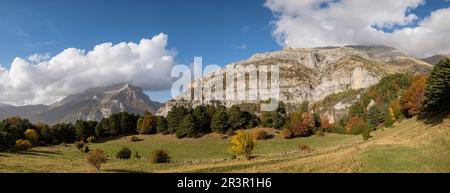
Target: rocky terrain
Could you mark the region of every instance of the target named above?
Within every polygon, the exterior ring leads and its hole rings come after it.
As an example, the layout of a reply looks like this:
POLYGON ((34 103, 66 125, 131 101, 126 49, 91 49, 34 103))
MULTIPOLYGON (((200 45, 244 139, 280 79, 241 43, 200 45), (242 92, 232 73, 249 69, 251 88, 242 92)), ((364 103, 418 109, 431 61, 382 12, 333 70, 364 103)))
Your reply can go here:
POLYGON ((121 84, 103 88, 95 88, 89 89, 79 94, 69 96, 58 102, 47 106, 45 105, 23 106, 0 105, 0 119, 1 119, 11 116, 19 116, 30 119, 32 121, 42 121, 48 123, 69 122, 73 122, 80 119, 87 120, 94 120, 98 121, 114 113, 121 112, 127 112, 137 114, 142 114, 146 111, 153 113, 163 105, 150 99, 142 90, 143 89, 127 84, 121 84))
MULTIPOLYGON (((237 99, 233 100, 226 99, 226 88, 233 86, 239 77, 245 76, 245 84, 238 84, 234 90, 235 95, 244 93, 247 97, 249 93, 249 89, 252 85, 249 80, 250 73, 238 72, 235 81, 227 81, 224 68, 216 71, 205 76, 199 81, 193 81, 191 88, 200 88, 202 96, 200 100, 194 100, 193 95, 195 89, 190 89, 181 95, 176 97, 165 104, 163 108, 159 109, 158 114, 164 115, 175 105, 189 105, 194 106, 200 104, 207 104, 215 101, 219 101, 228 106, 235 104, 248 103, 260 103, 264 97, 260 91, 261 87, 260 78, 261 72, 265 72, 258 67, 265 65, 279 65, 279 100, 283 101, 290 109, 294 109, 303 102, 307 101, 311 103, 322 100, 327 96, 345 91, 366 88, 377 83, 384 76, 388 74, 399 73, 414 73, 427 72, 432 68, 431 64, 407 55, 393 48, 384 46, 345 46, 345 47, 301 48, 289 48, 279 51, 256 54, 246 60, 226 65, 229 67, 246 67, 250 65, 256 66, 258 83, 256 100, 237 99), (221 91, 225 93, 223 98, 213 98, 214 94, 221 91), (223 82, 227 82, 224 87, 217 87, 217 83, 223 82)), ((341 111, 346 109, 349 104, 341 103, 336 108, 341 111)))

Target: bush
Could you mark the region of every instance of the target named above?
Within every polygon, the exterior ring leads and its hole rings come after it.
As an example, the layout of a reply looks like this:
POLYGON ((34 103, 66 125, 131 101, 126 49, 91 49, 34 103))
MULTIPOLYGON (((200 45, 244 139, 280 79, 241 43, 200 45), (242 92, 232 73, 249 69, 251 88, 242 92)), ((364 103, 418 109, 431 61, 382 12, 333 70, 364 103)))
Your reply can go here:
POLYGON ((290 129, 283 129, 282 132, 283 137, 286 139, 292 138, 293 136, 293 134, 290 129))
POLYGON ((81 151, 83 149, 84 145, 85 145, 83 141, 76 141, 75 144, 76 148, 81 151))
POLYGON ((122 148, 118 153, 117 151, 116 158, 121 159, 130 159, 131 157, 131 151, 130 149, 126 147, 122 147, 122 148))
POLYGON ((85 146, 83 150, 84 153, 89 153, 90 151, 89 147, 87 146, 85 146))
POLYGON ((96 149, 93 152, 89 153, 89 154, 86 159, 88 163, 94 167, 98 170, 100 170, 101 164, 105 163, 107 162, 107 158, 105 154, 104 154, 102 150, 96 149))
POLYGON ((297 145, 297 147, 300 151, 309 152, 311 151, 311 149, 308 145, 300 143, 300 144, 297 145))
POLYGON ((255 146, 255 142, 253 138, 250 134, 243 131, 244 130, 240 130, 236 132, 236 134, 230 137, 230 142, 231 144, 229 148, 230 152, 234 153, 237 155, 244 155, 247 159, 251 159, 251 154, 255 146))
POLYGON ((156 150, 151 153, 150 158, 151 162, 154 163, 165 163, 170 162, 170 158, 168 154, 168 153, 163 150, 159 149, 160 150, 156 150))
POLYGON ((19 139, 18 141, 17 139, 15 146, 16 150, 20 151, 29 149, 33 147, 31 142, 28 140, 19 139))
POLYGON ((130 139, 131 142, 135 142, 142 141, 142 139, 141 139, 136 136, 132 136, 130 139))
POLYGON ((33 144, 34 145, 36 145, 39 141, 39 134, 33 129, 27 129, 24 133, 26 140, 27 140, 33 144))
POLYGON ((270 138, 272 136, 268 134, 265 130, 260 129, 256 129, 252 131, 251 134, 254 139, 259 140, 265 140, 270 138))
POLYGON ((361 118, 357 117, 352 117, 348 122, 346 126, 346 134, 361 134, 367 129, 369 129, 371 131, 374 126, 365 122, 361 118))
POLYGON ((367 128, 365 130, 364 128, 362 135, 364 140, 366 141, 371 138, 370 131, 370 130, 371 129, 367 128))
POLYGON ((87 138, 87 142, 90 143, 94 143, 96 140, 95 136, 91 136, 87 138))

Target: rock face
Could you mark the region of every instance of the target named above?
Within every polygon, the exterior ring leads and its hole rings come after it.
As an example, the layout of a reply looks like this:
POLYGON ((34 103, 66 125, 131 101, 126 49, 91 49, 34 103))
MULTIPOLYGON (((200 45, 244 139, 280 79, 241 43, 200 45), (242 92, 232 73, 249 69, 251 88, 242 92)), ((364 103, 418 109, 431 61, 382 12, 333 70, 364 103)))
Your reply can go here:
POLYGON ((73 122, 80 119, 85 120, 94 120, 98 121, 114 113, 121 112, 127 112, 137 114, 142 114, 146 111, 153 113, 163 105, 161 104, 150 100, 148 96, 139 88, 128 84, 121 84, 103 88, 95 88, 89 89, 79 94, 68 96, 61 101, 48 106, 43 105, 35 106, 22 106, 18 107, 12 106, 0 106, 0 118, 17 115, 35 121, 42 121, 48 123, 69 122, 73 122))
POLYGON ((345 47, 331 47, 304 49, 300 48, 257 54, 246 60, 230 64, 225 67, 205 76, 199 81, 193 81, 191 89, 166 103, 164 107, 158 110, 158 114, 164 115, 175 105, 191 105, 206 104, 218 101, 227 106, 244 103, 259 103, 265 99, 261 91, 262 85, 260 81, 264 72, 261 67, 267 65, 279 65, 279 99, 292 109, 306 101, 312 103, 323 99, 330 94, 337 93, 351 89, 357 89, 366 88, 377 83, 384 75, 400 72, 425 72, 432 68, 430 64, 424 62, 408 56, 392 48, 384 46, 347 46, 345 47), (237 69, 244 69, 249 66, 256 66, 257 83, 249 81, 250 71, 238 70, 235 81, 227 80, 225 73, 228 66, 237 69), (225 89, 235 85, 234 94, 248 96, 250 87, 256 85, 257 95, 255 100, 227 99, 226 95, 231 93, 225 89), (226 93, 224 98, 211 98, 218 90, 226 93), (193 100, 195 89, 201 90, 201 100, 193 100), (246 79, 245 84, 235 82, 240 77, 246 79), (216 83, 220 83, 225 82, 224 87, 217 87, 216 83))

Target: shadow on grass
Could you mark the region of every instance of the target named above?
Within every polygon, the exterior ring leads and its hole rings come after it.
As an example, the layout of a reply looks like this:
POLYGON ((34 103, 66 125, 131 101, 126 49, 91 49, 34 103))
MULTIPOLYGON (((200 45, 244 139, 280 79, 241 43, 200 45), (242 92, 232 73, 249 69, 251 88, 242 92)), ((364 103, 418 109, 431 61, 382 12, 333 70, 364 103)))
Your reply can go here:
POLYGON ((102 170, 106 172, 121 173, 146 173, 148 172, 140 171, 133 170, 121 169, 110 169, 106 170, 102 170))
POLYGON ((422 114, 418 116, 418 120, 424 123, 433 125, 434 126, 442 123, 444 119, 449 118, 450 113, 450 109, 449 109, 442 112, 434 113, 430 113, 422 114))
POLYGON ((61 154, 60 152, 56 152, 40 150, 29 150, 25 151, 21 151, 16 153, 18 154, 25 155, 42 156, 58 155, 62 155, 61 154))

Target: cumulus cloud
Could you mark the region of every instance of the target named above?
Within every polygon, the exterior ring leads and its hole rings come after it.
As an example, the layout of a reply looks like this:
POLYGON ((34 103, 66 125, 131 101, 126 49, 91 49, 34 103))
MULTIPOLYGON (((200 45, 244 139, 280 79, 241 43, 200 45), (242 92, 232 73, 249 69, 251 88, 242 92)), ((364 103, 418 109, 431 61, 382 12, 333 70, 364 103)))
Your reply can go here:
POLYGON ((287 47, 306 47, 339 46, 353 44, 378 45, 382 44, 394 47, 414 56, 419 57, 424 57, 436 54, 450 54, 450 8, 442 9, 433 11, 429 17, 420 19, 410 11, 427 2, 423 0, 404 0, 400 1, 384 0, 300 0, 267 0, 265 6, 271 10, 277 17, 273 22, 274 28, 273 35, 280 44, 287 47))
POLYGON ((145 90, 158 90, 170 88, 170 72, 173 65, 176 54, 175 50, 167 49, 168 36, 162 33, 149 39, 143 39, 138 43, 119 43, 114 45, 111 43, 104 43, 96 46, 89 51, 73 48, 66 49, 52 58, 46 54, 42 55, 38 54, 30 56, 28 59, 19 58, 15 58, 11 65, 10 70, 0 66, 0 102, 17 105, 34 104, 48 104, 61 99, 66 96, 84 91, 86 89, 94 87, 100 87, 123 83, 129 83, 141 87, 145 90))

